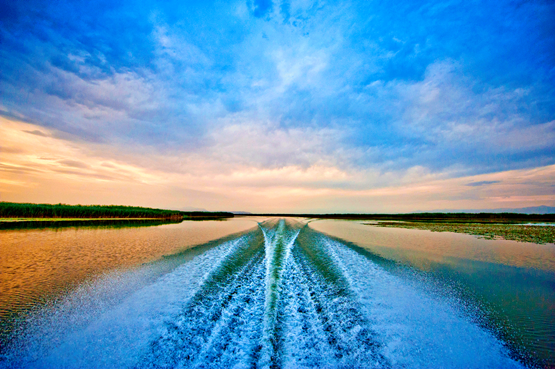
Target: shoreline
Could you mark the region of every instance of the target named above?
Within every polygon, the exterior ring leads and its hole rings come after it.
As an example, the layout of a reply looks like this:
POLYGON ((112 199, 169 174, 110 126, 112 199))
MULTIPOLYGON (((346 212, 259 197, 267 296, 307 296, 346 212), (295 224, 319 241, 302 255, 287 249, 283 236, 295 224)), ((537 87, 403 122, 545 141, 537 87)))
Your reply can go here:
POLYGON ((173 218, 117 218, 103 217, 101 218, 0 218, 0 223, 12 223, 23 222, 27 221, 32 222, 36 221, 38 222, 61 221, 85 221, 108 220, 167 220, 173 218))
POLYGON ((551 226, 537 225, 494 224, 457 223, 419 222, 378 222, 376 223, 364 223, 365 225, 381 227, 413 229, 424 230, 435 232, 443 232, 462 233, 477 236, 480 238, 491 240, 499 239, 540 244, 555 244, 555 227, 551 226))

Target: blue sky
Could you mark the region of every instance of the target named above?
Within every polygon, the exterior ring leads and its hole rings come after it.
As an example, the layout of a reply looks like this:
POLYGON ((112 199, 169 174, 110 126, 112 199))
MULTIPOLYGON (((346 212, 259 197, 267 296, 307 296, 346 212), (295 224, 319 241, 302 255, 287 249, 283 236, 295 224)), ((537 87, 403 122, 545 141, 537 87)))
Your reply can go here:
MULTIPOLYGON (((550 167, 555 161, 555 4, 549 1, 339 2, 300 1, 278 2, 264 1, 229 2, 71 1, 2 2, 0 13, 0 113, 6 120, 28 124, 21 131, 35 130, 79 149, 85 166, 91 157, 114 161, 164 177, 176 176, 175 182, 167 185, 202 194, 176 197, 179 206, 202 206, 205 196, 216 196, 212 206, 242 207, 243 198, 230 199, 211 186, 181 185, 185 175, 258 190, 265 207, 272 203, 268 190, 306 191, 327 190, 330 210, 361 211, 355 206, 335 203, 333 190, 360 191, 398 187, 433 180, 449 180, 550 167), (251 178, 251 183, 236 184, 234 177, 251 178), (309 176, 300 182, 293 172, 309 176), (265 180, 264 173, 282 173, 265 180)), ((282 210, 327 210, 312 203, 293 202, 282 210)), ((465 191, 502 185, 505 179, 477 178, 485 186, 466 186, 465 191)), ((553 186, 527 191, 553 204, 553 186)), ((5 187, 3 199, 19 199, 30 192, 5 187)), ((466 197, 475 203, 452 203, 456 206, 490 206, 474 194, 466 197)), ((13 165, 38 169, 20 157, 11 159, 13 165)), ((65 202, 54 192, 40 199, 65 202)), ((55 165, 66 166, 68 158, 58 157, 55 165)), ((19 182, 43 180, 19 177, 19 182)), ((414 205, 426 209, 426 199, 414 205)), ((17 143, 5 141, 2 146, 9 148, 17 143)), ((252 202, 251 210, 261 210, 252 202)))

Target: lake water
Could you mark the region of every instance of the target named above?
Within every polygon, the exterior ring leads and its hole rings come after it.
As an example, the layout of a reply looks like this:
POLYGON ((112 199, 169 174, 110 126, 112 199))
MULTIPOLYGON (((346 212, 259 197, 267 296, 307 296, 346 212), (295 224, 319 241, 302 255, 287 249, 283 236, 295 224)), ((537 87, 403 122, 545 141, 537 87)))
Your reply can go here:
POLYGON ((464 234, 395 228, 385 228, 363 224, 366 222, 323 220, 309 223, 311 228, 353 243, 381 258, 425 272, 426 276, 445 285, 445 292, 456 294, 466 303, 471 303, 478 309, 483 323, 488 325, 513 349, 530 358, 539 359, 544 365, 555 366, 555 244, 544 245, 504 240, 487 240, 464 234))
POLYGON ((164 255, 168 255, 257 226, 256 220, 247 219, 235 219, 228 221, 193 221, 149 227, 118 227, 119 222, 111 226, 92 226, 13 230, 0 230, 0 317, 2 321, 2 337, 11 329, 11 320, 19 318, 23 312, 62 296, 84 282, 116 269, 126 269, 159 259, 164 255))
POLYGON ((395 367, 519 368, 528 366, 555 367, 555 246, 480 239, 469 235, 367 226, 359 222, 250 218, 246 217, 222 221, 191 222, 139 228, 81 227, 58 229, 0 231, 0 314, 2 325, 0 367, 58 368, 95 367, 127 368, 164 367, 395 367))

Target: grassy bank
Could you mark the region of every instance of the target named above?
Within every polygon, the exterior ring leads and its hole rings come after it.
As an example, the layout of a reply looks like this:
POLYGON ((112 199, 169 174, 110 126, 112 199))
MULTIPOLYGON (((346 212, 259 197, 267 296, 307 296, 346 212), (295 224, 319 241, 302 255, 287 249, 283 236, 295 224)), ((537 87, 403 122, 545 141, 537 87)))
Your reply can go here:
POLYGON ((175 210, 171 210, 141 207, 113 205, 78 205, 56 204, 42 204, 22 203, 0 202, 0 220, 17 218, 38 219, 42 221, 49 219, 63 220, 82 219, 167 219, 175 220, 188 219, 206 219, 234 217, 232 213, 220 212, 186 212, 175 210))
POLYGON ((376 224, 368 224, 373 226, 428 230, 435 232, 449 232, 462 233, 479 236, 486 239, 498 239, 513 240, 523 242, 530 242, 540 244, 551 243, 555 243, 555 226, 538 226, 507 224, 460 223, 441 223, 419 222, 380 222, 376 224))
POLYGON ((12 223, 31 222, 35 221, 48 222, 73 221, 87 221, 110 220, 115 220, 113 221, 122 220, 154 220, 165 219, 163 218, 111 218, 113 217, 107 218, 39 218, 41 217, 33 218, 26 218, 23 217, 19 218, 0 218, 0 222, 5 223, 12 223))

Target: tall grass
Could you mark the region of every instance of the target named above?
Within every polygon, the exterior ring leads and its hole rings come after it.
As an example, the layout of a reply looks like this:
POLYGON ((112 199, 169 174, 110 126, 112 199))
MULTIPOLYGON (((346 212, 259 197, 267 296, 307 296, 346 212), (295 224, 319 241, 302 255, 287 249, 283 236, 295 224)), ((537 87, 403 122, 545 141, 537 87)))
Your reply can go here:
POLYGON ((0 202, 0 217, 3 218, 152 218, 173 219, 192 218, 215 217, 232 217, 234 214, 221 212, 184 212, 176 210, 169 210, 152 208, 128 206, 112 205, 79 205, 55 204, 42 204, 22 203, 0 202))

